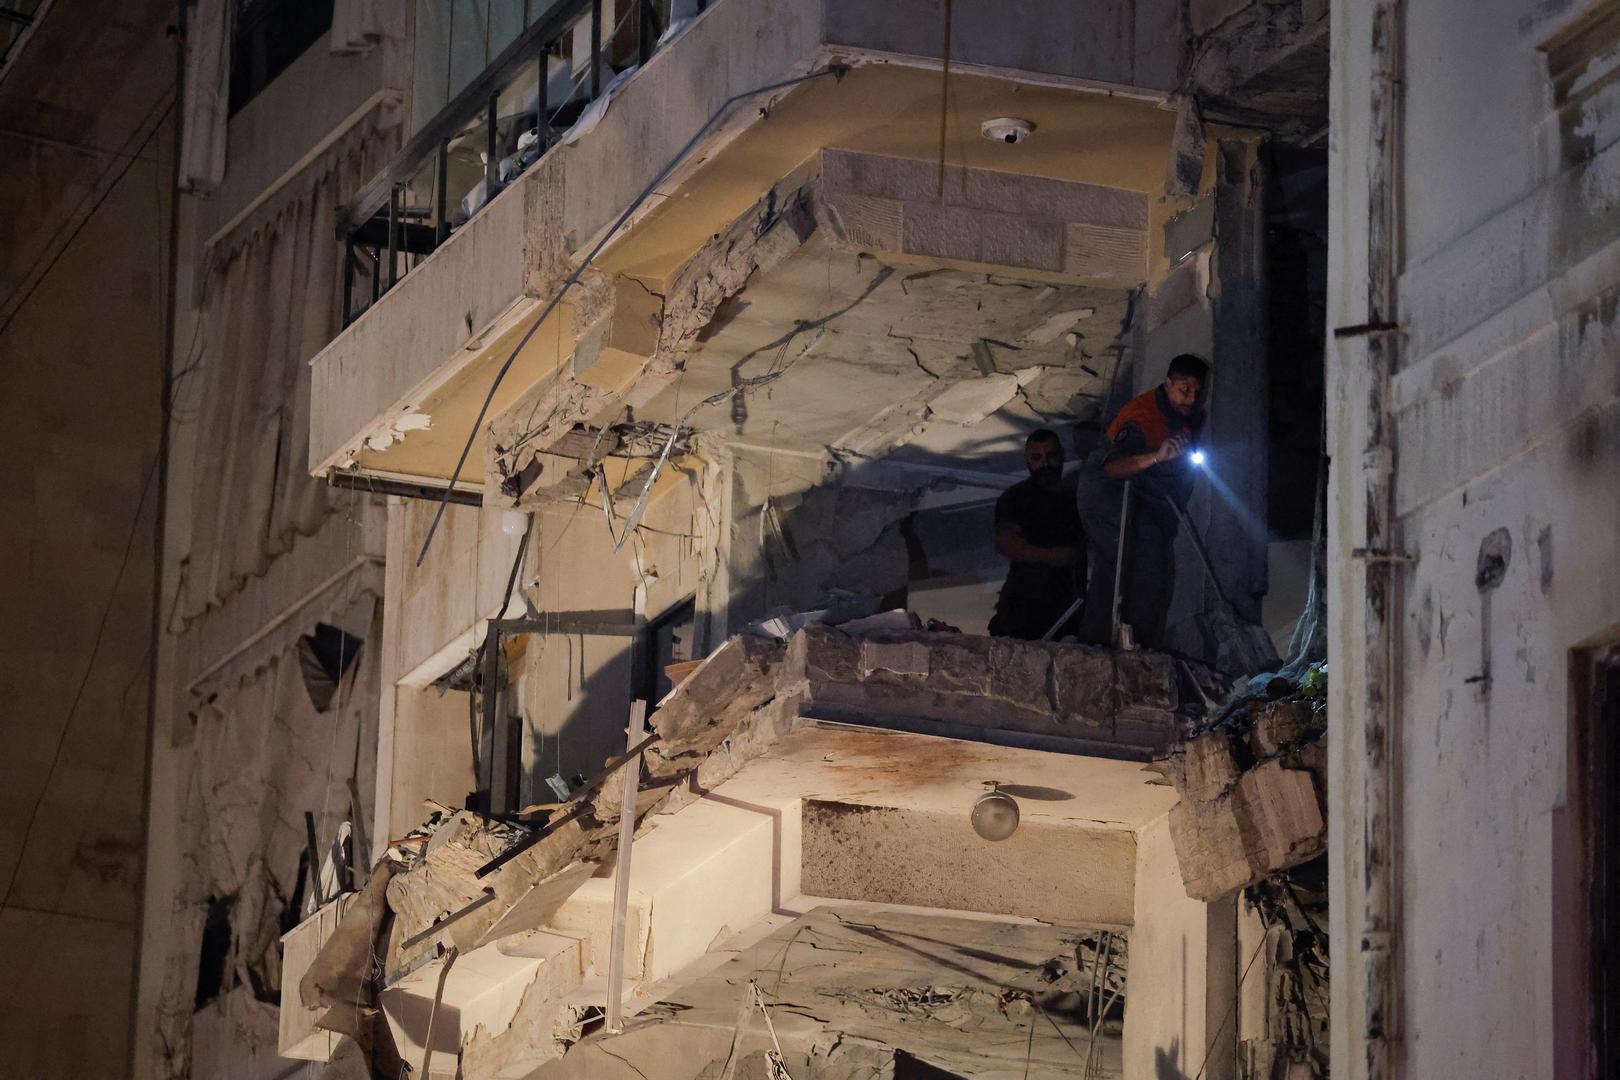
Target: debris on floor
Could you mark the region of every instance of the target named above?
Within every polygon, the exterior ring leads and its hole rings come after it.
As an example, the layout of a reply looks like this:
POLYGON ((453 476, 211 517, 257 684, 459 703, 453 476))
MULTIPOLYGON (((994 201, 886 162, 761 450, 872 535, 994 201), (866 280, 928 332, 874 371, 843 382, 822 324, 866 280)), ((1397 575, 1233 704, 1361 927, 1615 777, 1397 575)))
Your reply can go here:
POLYGON ((1329 961, 1327 859, 1322 856, 1285 873, 1271 877, 1248 888, 1244 894, 1268 931, 1266 1035, 1244 1041, 1239 1050, 1243 1080, 1269 1080, 1273 1077, 1324 1078, 1329 1075, 1329 961))

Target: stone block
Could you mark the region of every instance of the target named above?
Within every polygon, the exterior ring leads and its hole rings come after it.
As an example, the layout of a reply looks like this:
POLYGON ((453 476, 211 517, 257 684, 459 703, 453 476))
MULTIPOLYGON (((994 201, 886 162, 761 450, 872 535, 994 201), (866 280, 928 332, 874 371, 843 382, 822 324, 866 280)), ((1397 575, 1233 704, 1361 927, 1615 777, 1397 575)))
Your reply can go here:
POLYGON ((1188 741, 1184 746, 1178 787, 1184 797, 1199 801, 1210 801, 1225 793, 1239 777, 1240 769, 1232 753, 1229 739, 1225 732, 1213 731, 1188 741))
POLYGON ((929 675, 930 659, 928 645, 919 641, 887 642, 869 640, 861 643, 861 674, 863 678, 882 672, 921 679, 929 675))
POLYGON ((1122 715, 1138 714, 1145 710, 1150 713, 1176 712, 1179 704, 1179 677, 1174 659, 1161 653, 1137 651, 1117 654, 1115 661, 1118 691, 1122 715))
POLYGON ((846 241, 859 247, 877 251, 900 252, 903 245, 904 204, 897 200, 849 193, 836 193, 828 196, 827 203, 836 213, 846 241))
POLYGON ((1136 229, 1093 225, 1070 222, 1065 227, 1063 271, 1076 277, 1110 279, 1119 278, 1138 280, 1146 271, 1146 239, 1144 233, 1136 229))
POLYGON ((1083 646, 1061 646, 1053 653, 1053 688, 1056 710, 1065 722, 1105 731, 1112 731, 1116 712, 1113 656, 1111 651, 1083 646))
POLYGON ((1270 873, 1296 865, 1325 851, 1326 826, 1311 774, 1303 770, 1285 768, 1282 762, 1273 760, 1244 773, 1233 794, 1233 802, 1238 805, 1240 819, 1246 818, 1258 842, 1256 846, 1263 856, 1262 872, 1270 873))
POLYGON ((1249 883, 1255 876, 1244 842, 1243 834, 1230 798, 1225 798, 1208 803, 1194 803, 1184 799, 1169 811, 1168 825, 1187 896, 1206 902, 1216 900, 1249 883))
POLYGON ((960 636, 934 640, 932 644, 927 685, 930 689, 946 692, 981 695, 990 693, 990 639, 976 636, 960 636))
POLYGON ((813 683, 857 683, 860 679, 861 642, 839 631, 817 626, 809 626, 795 634, 789 644, 786 666, 789 678, 805 679, 813 683))
POLYGON ((1320 729, 1311 703, 1303 701, 1279 701, 1265 704, 1256 708, 1248 743, 1258 758, 1272 757, 1312 736, 1320 729))
POLYGON ((926 161, 830 149, 823 152, 822 173, 824 187, 828 192, 857 194, 904 201, 922 200, 939 201, 937 164, 926 161))
POLYGON ((989 170, 947 166, 944 199, 945 205, 966 207, 1005 214, 1016 214, 1022 212, 1022 177, 1014 173, 1005 173, 989 170))
POLYGON ((1143 193, 1088 184, 1037 177, 1027 176, 1021 178, 1023 214, 1132 231, 1140 237, 1148 224, 1147 196, 1143 193))
POLYGON ((990 665, 990 696, 1022 706, 1049 712, 1054 709, 1049 687, 1054 647, 1042 643, 991 638, 989 657, 990 665))
POLYGON ((1123 711, 1114 719, 1113 740, 1124 747, 1132 747, 1143 750, 1148 758, 1158 758, 1167 754, 1181 733, 1175 714, 1143 709, 1123 711))
POLYGON ((917 202, 907 206, 903 224, 903 252, 963 261, 983 261, 980 227, 982 214, 970 209, 944 206, 937 203, 917 202))
POLYGON ((741 636, 729 639, 667 696, 651 722, 663 739, 650 753, 647 764, 654 775, 663 775, 680 757, 706 753, 721 742, 752 710, 777 694, 786 649, 775 641, 741 636))
POLYGON ((1326 849, 1326 827, 1315 785, 1310 772, 1286 768, 1280 760, 1272 760, 1244 774, 1230 792, 1208 802, 1185 798, 1171 811, 1169 824, 1186 891, 1194 899, 1211 901, 1267 876, 1314 858, 1326 849))
POLYGON ((1062 270, 1064 262, 1065 234, 1062 223, 1056 220, 985 211, 981 214, 980 237, 982 261, 1001 265, 1055 272, 1062 270))

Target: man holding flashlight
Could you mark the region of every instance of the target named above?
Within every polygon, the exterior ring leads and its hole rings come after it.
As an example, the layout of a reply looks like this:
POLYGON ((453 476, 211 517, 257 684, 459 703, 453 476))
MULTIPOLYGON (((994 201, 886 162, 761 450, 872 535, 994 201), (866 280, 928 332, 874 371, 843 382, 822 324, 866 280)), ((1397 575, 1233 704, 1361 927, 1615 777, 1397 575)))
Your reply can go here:
POLYGON ((1161 385, 1126 402, 1107 428, 1111 446, 1099 470, 1082 479, 1079 491, 1080 514, 1090 546, 1091 581, 1078 637, 1084 642, 1111 646, 1116 560, 1123 558, 1121 622, 1130 626, 1137 646, 1162 648, 1175 571, 1174 542, 1179 524, 1176 508, 1186 508, 1204 452, 1194 447, 1204 421, 1203 402, 1209 374, 1208 363, 1189 353, 1173 358, 1161 385), (1126 518, 1124 544, 1121 540, 1121 512, 1126 518))

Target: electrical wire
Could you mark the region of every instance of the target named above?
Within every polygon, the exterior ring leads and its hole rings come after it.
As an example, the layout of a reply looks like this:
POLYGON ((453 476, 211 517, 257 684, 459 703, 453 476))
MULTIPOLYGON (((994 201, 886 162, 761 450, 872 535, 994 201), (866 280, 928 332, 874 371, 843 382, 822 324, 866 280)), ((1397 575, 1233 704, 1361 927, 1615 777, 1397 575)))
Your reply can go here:
POLYGON ((58 735, 44 780, 28 814, 21 834, 21 844, 4 893, 0 897, 0 908, 8 903, 24 862, 29 838, 59 763, 71 725, 82 702, 106 633, 125 573, 128 567, 153 483, 158 473, 158 460, 154 458, 132 518, 119 568, 108 593, 84 671, 75 690, 67 716, 58 735))
POLYGON ((677 153, 665 164, 607 230, 577 267, 571 272, 514 346, 494 377, 465 443, 416 560, 416 565, 420 566, 434 538, 468 457, 487 416, 497 390, 518 356, 569 290, 575 285, 601 252, 659 185, 663 183, 686 156, 721 118, 738 102, 767 93, 795 86, 830 75, 840 80, 850 70, 845 64, 830 64, 805 75, 775 82, 735 94, 726 99, 677 153))
POLYGON ((10 312, 0 324, 0 336, 14 322, 36 290, 44 281, 103 204, 117 188, 131 168, 139 161, 147 146, 163 127, 163 122, 173 110, 174 100, 171 92, 157 103, 164 107, 135 151, 127 158, 110 183, 106 185, 44 267, 11 308, 10 312))

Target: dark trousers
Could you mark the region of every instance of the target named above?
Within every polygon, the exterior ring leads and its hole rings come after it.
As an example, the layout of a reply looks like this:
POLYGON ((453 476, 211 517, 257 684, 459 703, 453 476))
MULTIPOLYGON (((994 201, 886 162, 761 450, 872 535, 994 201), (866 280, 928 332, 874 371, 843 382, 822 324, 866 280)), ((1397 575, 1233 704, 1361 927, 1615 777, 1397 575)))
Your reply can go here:
MULTIPOLYGON (((1133 491, 1123 555, 1121 621, 1130 626, 1137 646, 1158 649, 1163 645, 1175 574, 1174 551, 1175 530, 1162 519, 1166 511, 1147 506, 1140 493, 1133 491)), ((1113 598, 1119 543, 1123 484, 1097 480, 1080 488, 1080 511, 1090 547, 1090 583, 1077 637, 1082 643, 1111 646, 1113 598)))
MULTIPOLYGON (((1039 641, 1053 626, 1073 601, 1073 595, 1059 595, 1036 602, 1019 603, 1004 596, 998 599, 998 605, 987 627, 989 635, 1039 641)), ((1054 640, 1078 633, 1079 615, 1068 619, 1053 636, 1054 640)))

